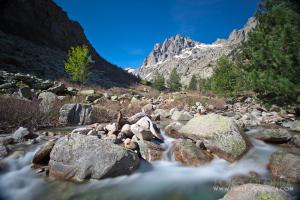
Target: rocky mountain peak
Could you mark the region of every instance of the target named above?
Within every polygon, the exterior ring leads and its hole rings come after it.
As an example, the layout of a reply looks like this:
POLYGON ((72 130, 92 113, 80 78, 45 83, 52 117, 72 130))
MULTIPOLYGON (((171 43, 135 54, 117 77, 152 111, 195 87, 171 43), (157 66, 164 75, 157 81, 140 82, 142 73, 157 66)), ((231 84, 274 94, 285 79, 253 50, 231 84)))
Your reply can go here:
POLYGON ((247 39, 248 33, 256 26, 257 22, 255 18, 251 17, 242 29, 237 29, 233 30, 228 39, 217 39, 213 44, 206 44, 192 40, 191 38, 182 36, 178 34, 175 36, 168 38, 161 44, 159 43, 155 45, 153 50, 149 54, 144 61, 143 65, 132 73, 150 81, 157 73, 164 75, 166 79, 174 67, 181 76, 181 82, 186 85, 194 74, 200 78, 207 78, 211 76, 217 60, 223 55, 230 55, 235 49, 239 48, 240 44, 247 39))
POLYGON ((175 55, 179 55, 185 49, 197 46, 195 45, 199 43, 194 41, 191 38, 185 37, 181 35, 177 34, 177 35, 166 39, 162 44, 160 43, 155 44, 153 50, 148 56, 145 60, 143 65, 145 66, 149 65, 153 65, 157 63, 162 62, 167 59, 170 58, 174 57, 175 55))

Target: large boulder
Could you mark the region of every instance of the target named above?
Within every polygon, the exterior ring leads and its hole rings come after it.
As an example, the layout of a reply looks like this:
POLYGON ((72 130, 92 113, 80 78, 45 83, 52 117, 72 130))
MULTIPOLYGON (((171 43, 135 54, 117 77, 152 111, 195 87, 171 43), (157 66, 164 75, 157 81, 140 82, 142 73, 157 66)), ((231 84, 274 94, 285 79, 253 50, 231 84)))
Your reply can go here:
POLYGON ((266 129, 260 132, 253 134, 253 136, 257 139, 262 140, 266 142, 275 143, 285 143, 291 140, 292 136, 286 129, 278 128, 280 129, 266 129))
POLYGON ((300 183, 300 156, 292 153, 286 152, 276 152, 271 155, 269 165, 272 177, 277 180, 277 179, 286 181, 291 182, 300 183))
POLYGON ((188 121, 192 119, 193 117, 191 114, 185 111, 179 111, 175 110, 172 115, 171 118, 172 120, 179 121, 188 121))
POLYGON ((156 109, 153 113, 158 116, 162 119, 163 118, 169 118, 171 115, 169 111, 168 110, 160 109, 156 109))
POLYGON ((57 95, 51 92, 43 92, 39 94, 38 98, 40 101, 40 110, 43 112, 50 112, 52 108, 53 108, 58 99, 57 95))
POLYGON ((182 135, 195 141, 202 140, 207 149, 211 150, 212 152, 216 154, 220 157, 232 162, 242 157, 247 151, 249 147, 249 143, 246 137, 236 122, 231 118, 223 116, 216 114, 207 114, 209 115, 200 116, 196 117, 191 120, 177 132, 182 133, 182 135))
POLYGON ((60 113, 59 122, 63 125, 87 125, 92 123, 92 117, 91 119, 92 111, 92 106, 87 104, 66 104, 60 109, 60 113))
POLYGON ((203 150, 197 147, 195 143, 190 140, 183 139, 179 139, 174 143, 173 148, 173 155, 176 161, 181 162, 183 165, 188 166, 197 166, 208 163, 209 162, 213 159, 213 156, 205 150, 203 150))
POLYGON ((67 180, 82 181, 89 178, 100 179, 122 175, 131 174, 138 166, 140 161, 138 155, 132 151, 131 151, 107 141, 102 140, 95 136, 86 136, 76 133, 72 133, 59 139, 54 146, 50 154, 49 169, 49 175, 67 180))
POLYGON ((271 186, 267 185, 255 184, 243 184, 245 185, 236 186, 230 189, 222 199, 223 200, 236 200, 238 199, 245 200, 289 200, 292 198, 289 194, 282 190, 278 188, 271 186))

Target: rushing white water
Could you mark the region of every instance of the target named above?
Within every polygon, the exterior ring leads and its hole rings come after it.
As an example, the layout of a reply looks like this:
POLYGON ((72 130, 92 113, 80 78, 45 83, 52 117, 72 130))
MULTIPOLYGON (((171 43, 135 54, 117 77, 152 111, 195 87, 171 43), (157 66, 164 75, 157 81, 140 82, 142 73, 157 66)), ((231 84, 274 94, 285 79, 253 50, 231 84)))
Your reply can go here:
MULTIPOLYGON (((230 163, 220 158, 216 157, 209 163, 205 165, 197 167, 185 167, 174 161, 171 155, 172 142, 176 139, 169 138, 163 132, 164 140, 163 146, 167 149, 164 153, 162 161, 157 161, 152 163, 152 167, 142 162, 139 170, 135 173, 129 176, 122 176, 115 178, 111 178, 103 180, 94 180, 85 184, 73 185, 72 195, 83 193, 87 193, 90 191, 96 191, 103 195, 108 191, 119 197, 116 199, 139 199, 138 197, 152 196, 165 193, 169 191, 183 193, 189 191, 189 193, 198 192, 214 193, 213 188, 214 182, 227 180, 234 175, 246 175, 252 171, 257 173, 264 177, 268 177, 267 164, 270 154, 279 148, 251 138, 253 146, 250 150, 241 160, 234 163, 230 163)), ((36 199, 44 189, 48 187, 46 181, 36 176, 30 167, 31 160, 36 150, 36 148, 27 152, 24 156, 17 159, 7 158, 6 160, 10 165, 9 171, 4 174, 0 175, 0 188, 3 198, 15 200, 20 199, 25 200, 36 199)), ((60 197, 61 193, 52 191, 45 196, 50 195, 48 199, 60 197), (57 196, 52 196, 56 193, 57 196)))
POLYGON ((30 150, 24 155, 18 158, 13 158, 9 157, 4 160, 9 166, 8 171, 0 175, 0 185, 1 197, 5 199, 20 200, 20 199, 24 200, 28 200, 33 199, 34 196, 38 194, 37 187, 40 187, 43 183, 43 181, 35 176, 31 168, 31 160, 37 149, 37 148, 30 150))

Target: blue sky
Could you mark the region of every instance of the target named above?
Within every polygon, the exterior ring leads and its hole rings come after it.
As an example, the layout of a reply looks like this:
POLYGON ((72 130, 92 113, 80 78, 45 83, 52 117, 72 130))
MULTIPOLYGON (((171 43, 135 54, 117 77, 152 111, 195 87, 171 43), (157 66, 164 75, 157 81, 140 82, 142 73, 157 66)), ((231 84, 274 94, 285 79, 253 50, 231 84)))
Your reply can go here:
POLYGON ((165 38, 178 34, 190 37, 195 40, 206 43, 210 43, 214 41, 218 38, 226 38, 233 29, 242 27, 246 22, 249 17, 253 16, 259 0, 53 0, 66 11, 71 19, 78 21, 84 29, 86 36, 101 56, 112 63, 122 67, 137 67, 141 65, 144 59, 152 49, 155 43, 163 42, 165 38))

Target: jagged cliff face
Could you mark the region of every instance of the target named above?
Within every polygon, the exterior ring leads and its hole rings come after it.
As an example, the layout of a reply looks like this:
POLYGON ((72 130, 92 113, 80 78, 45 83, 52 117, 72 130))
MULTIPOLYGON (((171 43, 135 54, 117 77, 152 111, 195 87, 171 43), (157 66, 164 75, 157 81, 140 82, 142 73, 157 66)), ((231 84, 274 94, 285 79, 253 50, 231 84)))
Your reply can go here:
POLYGON ((136 75, 148 80, 152 80, 157 73, 162 74, 167 78, 174 67, 181 76, 181 82, 185 85, 187 85, 194 74, 199 78, 207 78, 211 76, 217 60, 223 55, 229 55, 240 46, 242 42, 246 40, 249 32, 256 26, 256 22, 255 18, 250 18, 247 23, 242 29, 233 31, 230 35, 228 39, 219 39, 211 44, 207 44, 201 43, 180 35, 166 39, 162 44, 156 44, 152 52, 147 57, 141 67, 133 72, 136 75))
POLYGON ((68 50, 71 46, 86 44, 92 52, 95 63, 92 70, 90 83, 108 86, 124 84, 125 85, 136 81, 137 79, 123 70, 108 62, 98 54, 87 39, 82 28, 79 23, 70 20, 65 12, 51 0, 0 0, 0 32, 1 36, 0 41, 0 69, 16 72, 23 72, 30 73, 47 78, 62 78, 67 76, 63 68, 63 63, 68 50))

